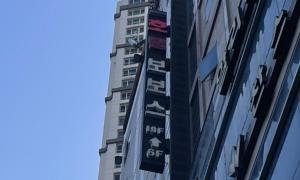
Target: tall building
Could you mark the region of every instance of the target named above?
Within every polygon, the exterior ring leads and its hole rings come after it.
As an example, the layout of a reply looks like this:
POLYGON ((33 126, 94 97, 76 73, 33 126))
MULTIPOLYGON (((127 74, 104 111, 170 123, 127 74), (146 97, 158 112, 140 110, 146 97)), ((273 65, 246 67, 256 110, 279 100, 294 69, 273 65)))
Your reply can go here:
MULTIPOLYGON (((169 27, 165 27, 162 19, 155 19, 154 32, 148 32, 145 48, 144 62, 140 66, 140 70, 134 90, 134 96, 130 101, 124 124, 125 135, 121 178, 126 179, 136 179, 207 180, 244 180, 269 179, 274 180, 289 179, 293 180, 300 179, 300 146, 298 142, 300 137, 300 128, 299 124, 300 114, 300 0, 166 0, 170 20, 169 27), (167 28, 170 39, 164 48, 162 39, 167 28), (169 55, 164 58, 161 51, 170 48, 169 55), (169 84, 171 89, 166 90, 169 84)), ((148 21, 149 27, 154 24, 148 21)))
POLYGON ((137 48, 128 42, 133 40, 137 42, 142 41, 145 36, 145 23, 146 21, 149 3, 144 0, 118 0, 117 5, 116 12, 114 16, 115 22, 115 26, 112 52, 110 55, 111 64, 107 97, 105 98, 106 108, 103 134, 102 145, 101 149, 99 150, 100 158, 99 180, 120 180, 122 153, 123 135, 124 137, 123 125, 129 100, 135 79, 135 77, 137 70, 137 64, 134 60, 133 55, 141 53, 141 48, 137 48))

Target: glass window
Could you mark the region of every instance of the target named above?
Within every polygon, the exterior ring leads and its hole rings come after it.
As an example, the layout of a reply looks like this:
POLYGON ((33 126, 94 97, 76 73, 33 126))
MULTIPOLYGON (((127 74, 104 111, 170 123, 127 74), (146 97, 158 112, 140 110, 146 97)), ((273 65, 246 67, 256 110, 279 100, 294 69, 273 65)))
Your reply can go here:
POLYGON ((117 132, 117 137, 120 138, 124 136, 124 132, 123 129, 119 129, 117 132))
POLYGON ((127 25, 133 25, 137 24, 144 23, 144 17, 138 17, 134 18, 129 18, 127 21, 127 25))
POLYGON ((120 173, 114 173, 114 180, 120 180, 120 173))
POLYGON ((129 69, 129 75, 135 75, 136 73, 136 68, 131 68, 133 69, 129 69))
POLYGON ((135 54, 141 51, 140 49, 134 48, 125 48, 125 55, 134 54, 135 54))
POLYGON ((124 78, 125 76, 129 76, 136 75, 137 69, 138 68, 126 68, 124 69, 123 70, 123 74, 124 78))
POLYGON ((128 65, 135 64, 134 59, 134 57, 127 57, 129 58, 124 58, 124 65, 128 65))
POLYGON ((127 29, 127 35, 130 35, 131 33, 131 29, 127 29))
POLYGON ((127 21, 127 25, 132 25, 132 19, 128 19, 127 21))
POLYGON ((122 81, 122 86, 125 87, 129 87, 133 86, 134 82, 134 78, 132 79, 127 79, 122 81))
MULTIPOLYGON (((140 35, 139 37, 139 41, 142 41, 144 39, 143 35, 140 35)), ((144 28, 143 29, 144 31, 144 28)))
POLYGON ((145 9, 144 8, 140 8, 138 9, 134 9, 128 10, 128 16, 139 15, 140 14, 144 14, 145 13, 145 9))
POLYGON ((140 10, 138 9, 137 9, 133 11, 133 15, 137 15, 140 14, 140 10))
POLYGON ((122 143, 117 143, 116 146, 116 153, 122 153, 122 143))
POLYGON ((139 22, 139 18, 135 18, 132 20, 132 24, 139 24, 140 20, 139 22))
POLYGON ((123 103, 121 104, 120 105, 120 112, 122 113, 126 112, 128 104, 129 103, 123 103))
POLYGON ((132 16, 133 12, 130 10, 128 10, 128 16, 132 16))
POLYGON ((129 0, 129 4, 138 4, 146 1, 144 0, 129 0))
POLYGON ((123 125, 125 120, 125 116, 120 116, 119 118, 118 125, 121 126, 123 125))
POLYGON ((121 163, 119 162, 115 159, 115 168, 121 168, 121 163))
POLYGON ((140 27, 140 33, 143 33, 144 31, 144 27, 140 27))
POLYGON ((131 93, 131 91, 124 91, 122 92, 121 93, 121 100, 125 100, 130 99, 131 93))

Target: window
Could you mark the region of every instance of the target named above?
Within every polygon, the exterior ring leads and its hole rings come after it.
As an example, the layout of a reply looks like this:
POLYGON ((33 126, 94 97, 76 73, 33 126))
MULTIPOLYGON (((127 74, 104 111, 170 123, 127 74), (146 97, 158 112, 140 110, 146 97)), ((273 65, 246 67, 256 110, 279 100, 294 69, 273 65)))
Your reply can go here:
POLYGON ((117 143, 116 146, 116 153, 122 153, 122 143, 117 143))
POLYGON ((124 137, 124 133, 123 129, 118 129, 117 133, 117 137, 120 138, 124 137))
POLYGON ((131 91, 124 91, 122 92, 121 93, 121 100, 125 100, 130 99, 131 93, 131 91))
POLYGON ((140 33, 144 32, 144 27, 140 27, 140 33))
POLYGON ((125 34, 130 35, 137 35, 139 33, 143 33, 144 31, 144 26, 136 26, 138 27, 133 27, 127 28, 127 32, 126 30, 127 33, 125 34))
POLYGON ((134 54, 139 53, 141 50, 142 49, 132 48, 125 48, 125 55, 134 54))
POLYGON ((134 25, 144 23, 144 17, 134 17, 136 18, 131 18, 127 19, 127 25, 134 25))
POLYGON ((129 76, 136 75, 137 69, 136 67, 132 68, 127 68, 123 69, 123 76, 129 76))
POLYGON ((140 8, 138 9, 134 9, 128 10, 128 16, 131 16, 143 14, 145 13, 145 9, 144 8, 140 8))
POLYGON ((125 116, 120 116, 119 118, 118 125, 121 126, 123 125, 125 120, 125 116))
POLYGON ((121 168, 122 161, 122 157, 120 156, 115 156, 115 168, 121 168))
POLYGON ((132 10, 128 10, 128 14, 126 15, 131 16, 133 15, 133 11, 132 10))
POLYGON ((146 1, 144 0, 129 0, 129 4, 138 4, 146 1))
POLYGON ((135 64, 134 59, 134 57, 126 57, 128 58, 124 58, 124 63, 122 64, 127 65, 135 64))
POLYGON ((140 14, 140 10, 134 10, 133 13, 133 15, 137 15, 140 14))
POLYGON ((128 104, 129 103, 123 103, 121 104, 120 105, 120 111, 121 113, 126 112, 128 104))
POLYGON ((132 87, 134 83, 134 78, 132 79, 126 79, 122 81, 122 87, 132 87))
POLYGON ((114 173, 114 179, 112 180, 120 180, 120 173, 114 173))

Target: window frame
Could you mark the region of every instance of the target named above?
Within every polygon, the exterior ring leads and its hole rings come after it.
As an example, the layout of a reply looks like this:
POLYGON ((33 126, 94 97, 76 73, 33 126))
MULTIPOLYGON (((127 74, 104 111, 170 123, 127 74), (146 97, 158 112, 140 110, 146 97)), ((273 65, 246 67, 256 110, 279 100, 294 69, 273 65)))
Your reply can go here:
POLYGON ((122 74, 123 77, 131 76, 135 76, 137 72, 137 67, 132 67, 128 68, 124 68, 122 74))
POLYGON ((119 116, 118 120, 118 124, 119 126, 123 126, 123 125, 125 121, 125 116, 119 116))
POLYGON ((116 153, 122 153, 123 143, 122 143, 118 142, 120 143, 116 143, 116 153), (120 147, 121 147, 121 148, 120 149, 120 147))
POLYGON ((119 111, 120 113, 126 113, 127 110, 127 107, 128 107, 128 103, 121 103, 119 107, 119 111), (123 108, 124 107, 124 108, 123 108), (124 110, 123 110, 124 109, 124 110))
POLYGON ((120 94, 120 99, 123 100, 129 100, 131 95, 131 91, 121 91, 120 94), (123 97, 123 95, 124 95, 124 96, 123 97))
POLYGON ((113 179, 114 180, 120 180, 121 174, 120 172, 116 172, 115 174, 114 172, 113 179), (118 177, 117 178, 117 176, 118 176, 118 177))
POLYGON ((135 78, 129 78, 131 79, 126 79, 122 80, 122 87, 132 87, 134 84, 135 78))
POLYGON ((124 136, 124 130, 122 129, 118 129, 117 132, 117 138, 123 138, 124 136))

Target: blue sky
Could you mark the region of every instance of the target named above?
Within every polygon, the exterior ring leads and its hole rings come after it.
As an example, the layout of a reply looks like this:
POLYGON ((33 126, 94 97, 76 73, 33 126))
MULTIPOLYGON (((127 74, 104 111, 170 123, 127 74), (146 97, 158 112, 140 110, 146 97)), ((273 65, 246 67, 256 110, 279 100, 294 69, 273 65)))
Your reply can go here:
POLYGON ((109 67, 109 55, 112 46, 115 0, 2 0, 0 4, 0 180, 90 180, 97 179, 99 159, 98 150, 101 140, 105 106, 104 100, 107 90, 109 67))

